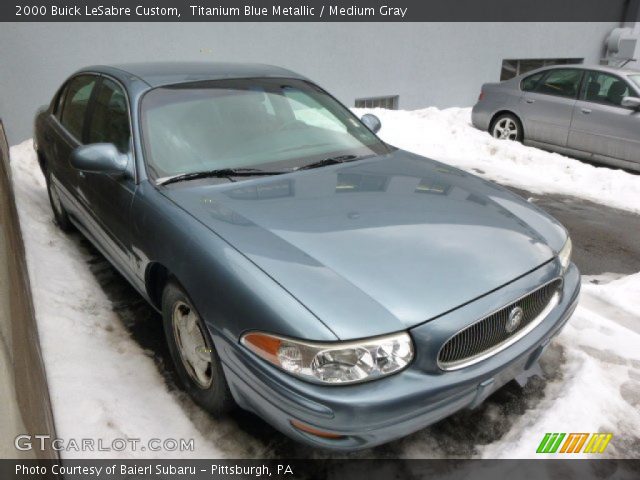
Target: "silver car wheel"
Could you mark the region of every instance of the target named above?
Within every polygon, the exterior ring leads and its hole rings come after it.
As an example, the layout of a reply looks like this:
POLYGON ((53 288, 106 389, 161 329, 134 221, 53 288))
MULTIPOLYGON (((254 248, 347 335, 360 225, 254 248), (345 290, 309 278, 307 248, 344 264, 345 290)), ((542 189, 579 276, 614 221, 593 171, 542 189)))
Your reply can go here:
POLYGON ((204 327, 198 315, 192 307, 181 301, 175 303, 172 315, 172 323, 175 340, 183 366, 196 385, 203 389, 208 389, 211 385, 213 380, 211 356, 211 347, 203 331, 204 327))
POLYGON ((496 122, 493 128, 493 137, 495 138, 502 139, 517 140, 519 133, 518 125, 516 123, 512 118, 506 117, 501 119, 496 122))

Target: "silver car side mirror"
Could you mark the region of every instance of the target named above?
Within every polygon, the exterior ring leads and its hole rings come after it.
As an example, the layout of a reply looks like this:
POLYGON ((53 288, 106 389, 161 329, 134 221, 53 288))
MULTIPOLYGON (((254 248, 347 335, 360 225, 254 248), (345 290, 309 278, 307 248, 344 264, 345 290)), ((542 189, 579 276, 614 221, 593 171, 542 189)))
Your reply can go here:
POLYGON ((366 114, 361 117, 362 123, 370 130, 374 133, 376 133, 380 130, 381 126, 381 122, 378 117, 372 114, 366 114))
POLYGON ((621 102, 621 106, 626 107, 632 108, 635 110, 640 110, 640 98, 637 97, 627 96, 623 98, 621 102))
POLYGON ((128 160, 127 156, 120 153, 114 145, 109 143, 97 143, 78 147, 71 152, 70 162, 73 167, 81 171, 86 172, 110 174, 122 174, 126 171, 128 160))

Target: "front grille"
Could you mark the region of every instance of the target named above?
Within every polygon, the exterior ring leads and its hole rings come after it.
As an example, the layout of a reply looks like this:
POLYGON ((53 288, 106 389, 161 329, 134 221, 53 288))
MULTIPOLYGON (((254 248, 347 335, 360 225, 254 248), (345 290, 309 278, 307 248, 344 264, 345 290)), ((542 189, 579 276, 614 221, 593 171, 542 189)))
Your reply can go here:
POLYGON ((562 280, 556 279, 482 319, 457 333, 444 344, 438 355, 438 365, 445 370, 452 370, 473 364, 503 349, 524 335, 544 319, 545 310, 553 308, 557 300, 556 294, 559 290, 562 280), (507 331, 507 324, 511 313, 516 307, 520 307, 522 311, 521 322, 511 331, 507 331))

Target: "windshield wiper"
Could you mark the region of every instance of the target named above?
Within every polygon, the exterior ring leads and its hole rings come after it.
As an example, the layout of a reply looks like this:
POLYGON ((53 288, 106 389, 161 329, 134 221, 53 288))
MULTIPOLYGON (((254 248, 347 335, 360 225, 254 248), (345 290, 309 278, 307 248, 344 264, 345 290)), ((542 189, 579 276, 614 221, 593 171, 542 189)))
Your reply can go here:
POLYGON ((157 184, 162 185, 166 185, 172 183, 203 178, 227 178, 235 176, 251 176, 274 175, 288 173, 284 171, 268 171, 251 168, 225 168, 206 171, 193 172, 166 177, 157 180, 157 184))
POLYGON ((343 155, 331 157, 302 166, 295 170, 300 170, 317 168, 329 165, 337 164, 346 162, 354 160, 361 158, 356 155, 343 155))

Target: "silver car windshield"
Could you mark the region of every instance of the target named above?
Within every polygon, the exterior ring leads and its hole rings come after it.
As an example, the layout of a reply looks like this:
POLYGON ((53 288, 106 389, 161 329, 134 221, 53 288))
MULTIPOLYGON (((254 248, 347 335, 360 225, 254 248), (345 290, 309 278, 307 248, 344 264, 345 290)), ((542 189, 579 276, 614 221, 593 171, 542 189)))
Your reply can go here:
POLYGON ((640 89, 640 74, 635 74, 637 75, 629 75, 629 77, 640 89))
POLYGON ((212 81, 158 88, 147 93, 142 100, 142 129, 147 166, 153 177, 159 178, 218 169, 258 168, 262 170, 285 170, 299 168, 307 164, 336 156, 359 158, 389 152, 389 147, 381 141, 348 110, 318 87, 308 82, 294 79, 265 78, 212 81))

